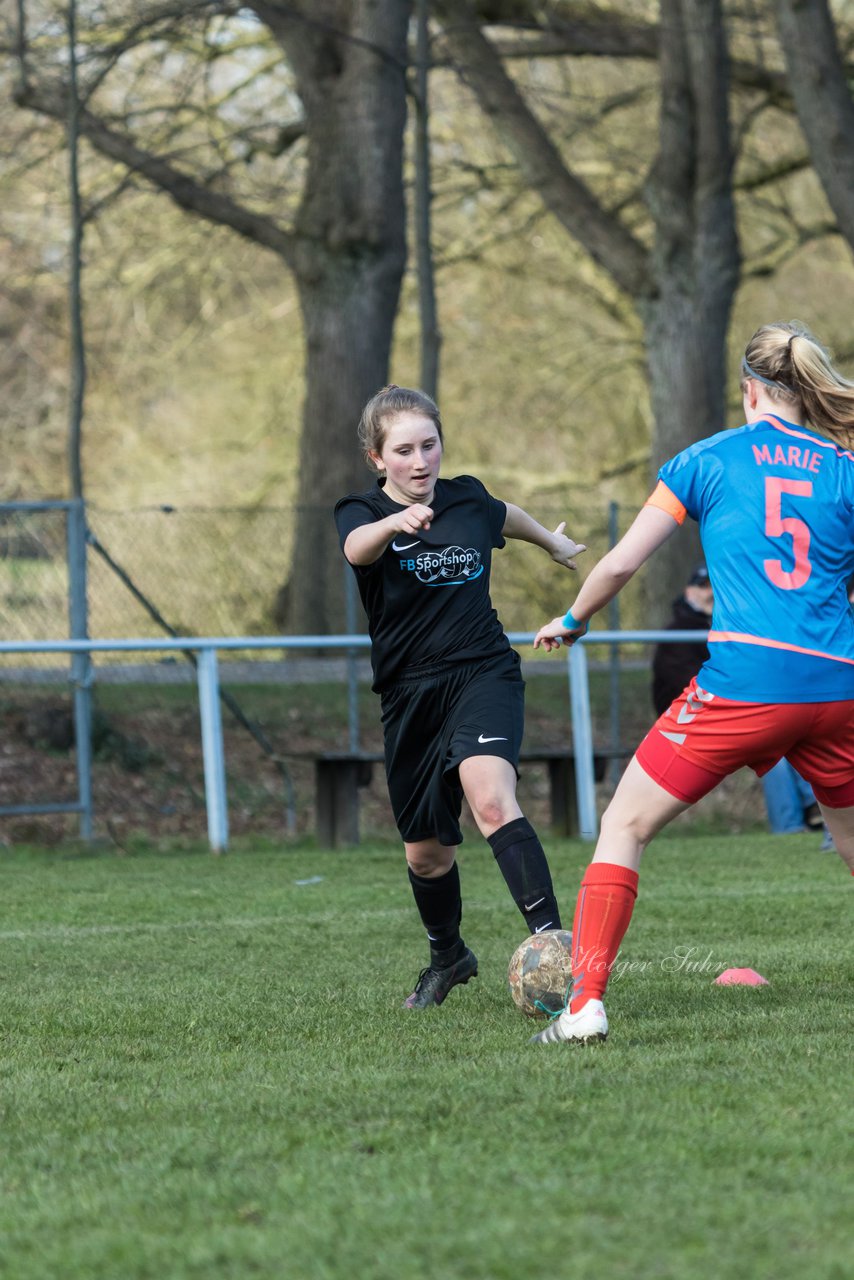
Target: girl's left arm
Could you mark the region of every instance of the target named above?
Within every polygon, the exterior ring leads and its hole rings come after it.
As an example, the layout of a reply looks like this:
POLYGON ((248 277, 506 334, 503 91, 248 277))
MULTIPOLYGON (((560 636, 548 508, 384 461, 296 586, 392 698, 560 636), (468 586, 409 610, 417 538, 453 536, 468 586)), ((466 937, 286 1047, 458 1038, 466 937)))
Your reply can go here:
POLYGON ((614 597, 648 559, 679 527, 679 522, 673 514, 657 506, 647 504, 641 510, 630 528, 620 541, 604 555, 587 576, 571 609, 564 618, 558 617, 541 627, 534 640, 534 649, 543 646, 548 652, 562 643, 573 644, 586 632, 589 619, 614 597))
POLYGON ((529 542, 546 550, 554 561, 570 569, 576 569, 575 557, 586 550, 586 545, 576 543, 564 533, 566 522, 561 522, 554 531, 550 531, 540 524, 521 508, 511 503, 506 503, 506 515, 502 533, 505 537, 529 542))

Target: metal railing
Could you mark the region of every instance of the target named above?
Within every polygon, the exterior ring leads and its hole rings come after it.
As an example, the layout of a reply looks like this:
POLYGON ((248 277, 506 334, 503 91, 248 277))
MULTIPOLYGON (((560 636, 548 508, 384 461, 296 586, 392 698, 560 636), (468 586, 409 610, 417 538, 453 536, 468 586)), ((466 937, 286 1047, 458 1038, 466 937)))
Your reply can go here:
MULTIPOLYGON (((233 650, 311 650, 326 649, 351 653, 371 647, 368 635, 226 637, 106 640, 0 641, 0 655, 9 653, 68 654, 72 657, 71 680, 73 684, 80 665, 74 660, 81 654, 87 659, 95 652, 193 652, 196 658, 208 836, 212 851, 223 852, 228 848, 228 811, 217 652, 233 650)), ((580 838, 594 841, 598 828, 594 772, 594 753, 586 648, 593 644, 619 645, 629 643, 646 644, 696 642, 707 637, 706 631, 600 631, 589 633, 567 651, 567 659, 580 838)), ((0 809, 0 815, 21 812, 81 812, 81 835, 91 831, 91 751, 77 751, 78 790, 82 800, 77 804, 23 808, 11 805, 0 809)), ((534 633, 507 633, 513 646, 532 644, 534 633)), ((349 683, 356 680, 355 665, 350 663, 349 683)), ((87 662, 85 679, 91 682, 93 669, 87 662)), ((356 702, 351 689, 350 708, 356 702)), ((353 745, 353 726, 349 735, 353 745)))

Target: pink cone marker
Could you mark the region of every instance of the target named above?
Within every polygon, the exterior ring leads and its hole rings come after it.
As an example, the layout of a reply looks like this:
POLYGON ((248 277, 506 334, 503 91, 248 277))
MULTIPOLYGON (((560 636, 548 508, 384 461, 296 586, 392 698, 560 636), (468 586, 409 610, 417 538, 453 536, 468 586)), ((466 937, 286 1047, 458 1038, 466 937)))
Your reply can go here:
POLYGON ((714 981, 716 985, 745 985, 750 986, 769 985, 767 980, 753 969, 749 968, 730 968, 721 973, 714 981))

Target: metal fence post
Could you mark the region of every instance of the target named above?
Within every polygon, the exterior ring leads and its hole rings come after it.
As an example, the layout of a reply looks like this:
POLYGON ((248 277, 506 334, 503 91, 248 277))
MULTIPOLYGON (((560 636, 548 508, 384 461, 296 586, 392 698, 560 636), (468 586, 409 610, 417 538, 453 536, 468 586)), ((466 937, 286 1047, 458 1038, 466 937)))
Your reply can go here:
POLYGON ((569 679, 573 742, 580 835, 583 840, 595 840, 597 833, 597 824, 592 731, 590 709, 587 656, 583 642, 578 641, 568 649, 568 675, 569 679))
MULTIPOLYGON (((74 724, 78 790, 80 835, 83 840, 91 840, 93 832, 92 778, 92 702, 91 689, 93 670, 91 655, 87 652, 74 652, 71 657, 70 667, 73 690, 74 724)), ((88 639, 87 576, 86 549, 86 521, 84 500, 78 498, 69 503, 67 514, 67 555, 69 582, 69 619, 70 639, 88 639)))
MULTIPOLYGON (((359 694, 358 683, 358 651, 354 648, 347 650, 348 718, 349 750, 354 753, 359 752, 360 740, 359 694)), ((344 563, 345 579, 345 616, 347 634, 356 634, 357 624, 356 591, 355 577, 349 565, 344 563)))
MULTIPOLYGON (((620 668, 621 662, 620 648, 618 644, 612 644, 609 648, 609 684, 610 688, 609 711, 609 744, 613 751, 620 744, 621 696, 620 668)), ((620 505, 612 500, 609 504, 608 523, 608 543, 610 548, 615 546, 619 538, 618 518, 620 505)), ((620 600, 618 594, 610 602, 608 608, 608 629, 615 632, 620 631, 620 600)), ((615 786, 621 773, 619 760, 615 758, 608 762, 609 779, 615 786)))
POLYGON ((228 845, 228 823, 225 768, 218 680, 217 652, 212 648, 202 648, 198 654, 197 669, 209 843, 214 853, 225 852, 228 845))

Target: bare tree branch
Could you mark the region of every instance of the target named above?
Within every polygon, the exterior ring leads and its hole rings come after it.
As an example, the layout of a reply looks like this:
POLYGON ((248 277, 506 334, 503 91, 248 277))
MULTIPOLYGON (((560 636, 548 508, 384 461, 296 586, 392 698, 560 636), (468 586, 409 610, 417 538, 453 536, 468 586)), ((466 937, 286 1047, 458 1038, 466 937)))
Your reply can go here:
POLYGON ((738 179, 735 183, 736 189, 742 191, 754 191, 770 185, 794 174, 803 172, 811 167, 811 161, 809 153, 805 152, 798 155, 779 159, 773 163, 761 166, 753 172, 738 179))
POLYGON ((627 293, 636 297, 651 293, 654 286, 648 267, 648 252, 626 227, 605 208, 586 184, 569 170, 551 138, 527 106, 491 44, 475 21, 459 21, 460 6, 444 0, 438 8, 450 18, 450 25, 444 29, 446 41, 454 53, 460 78, 471 84, 485 113, 498 123, 500 135, 513 154, 526 184, 538 192, 546 205, 566 229, 627 293))
MULTIPOLYGON (((660 44, 660 26, 653 23, 637 23, 618 16, 591 15, 564 19, 550 15, 547 24, 521 23, 510 33, 506 26, 489 34, 491 42, 500 59, 584 57, 657 61, 660 44)), ((763 91, 774 105, 793 110, 794 104, 786 73, 743 59, 732 59, 730 66, 731 81, 740 88, 763 91)), ((443 52, 440 38, 434 66, 453 65, 454 58, 449 49, 443 52)), ((454 30, 451 23, 445 30, 454 30)))
POLYGON ((84 99, 90 97, 125 54, 139 47, 144 41, 159 38, 169 34, 174 25, 197 13, 201 16, 214 12, 224 15, 237 13, 241 5, 234 3, 225 3, 221 0, 187 0, 186 4, 178 0, 149 10, 142 19, 130 26, 121 38, 110 43, 106 48, 102 46, 98 51, 99 72, 88 81, 84 99))
MULTIPOLYGON (((80 133, 101 154, 124 165, 167 194, 177 206, 217 224, 227 226, 247 239, 271 250, 288 263, 292 260, 295 237, 268 218, 253 212, 226 195, 215 191, 177 168, 168 161, 141 148, 134 140, 111 127, 88 110, 81 110, 79 118, 80 133)), ((58 121, 66 120, 68 108, 67 87, 62 84, 30 84, 19 87, 15 94, 16 105, 28 108, 58 121)))

